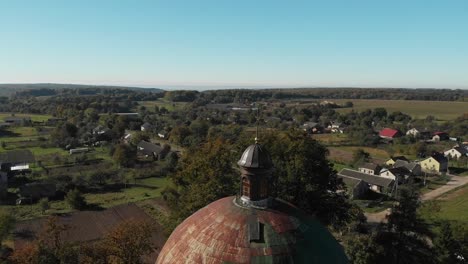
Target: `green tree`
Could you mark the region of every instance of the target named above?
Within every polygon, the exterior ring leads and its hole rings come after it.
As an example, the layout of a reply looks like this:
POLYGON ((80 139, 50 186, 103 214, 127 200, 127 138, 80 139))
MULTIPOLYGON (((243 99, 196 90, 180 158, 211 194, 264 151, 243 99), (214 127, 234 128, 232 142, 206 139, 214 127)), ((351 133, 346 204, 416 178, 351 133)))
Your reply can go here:
POLYGON ((84 197, 78 189, 74 189, 74 190, 69 191, 65 197, 66 202, 74 209, 80 210, 84 208, 86 206, 86 202, 84 197))
POLYGON ((409 186, 401 187, 398 197, 398 202, 392 207, 392 212, 388 218, 388 223, 385 229, 378 233, 375 242, 385 248, 385 250, 380 257, 383 263, 392 263, 396 264, 405 263, 434 263, 434 256, 433 251, 428 243, 426 238, 430 235, 426 225, 418 216, 417 211, 420 205, 419 194, 414 186, 409 186))
POLYGON ((439 235, 437 236, 434 244, 437 251, 437 256, 441 264, 442 263, 465 263, 466 259, 463 258, 467 257, 463 255, 463 245, 467 241, 458 241, 455 236, 451 224, 445 221, 441 223, 439 235))
POLYGON ((370 154, 362 149, 360 148, 358 149, 356 149, 353 153, 353 165, 358 165, 359 163, 368 162, 370 161, 370 154))
POLYGON ((362 235, 354 234, 348 237, 345 242, 346 244, 345 251, 351 263, 356 264, 362 264, 379 263, 379 257, 384 250, 382 247, 374 242, 374 235, 362 235))
POLYGON ((49 208, 50 210, 50 206, 48 198, 42 198, 44 199, 40 199, 38 204, 41 209, 43 215, 49 208))
POLYGON ((337 177, 332 165, 327 159, 328 150, 322 145, 315 140, 298 131, 292 131, 287 133, 263 134, 261 139, 265 147, 270 153, 275 166, 273 188, 276 196, 287 201, 292 203, 308 213, 315 215, 323 222, 339 229, 345 227, 345 223, 349 222, 356 217, 352 212, 351 205, 344 194, 337 193, 337 190, 342 187, 342 182, 337 177))
POLYGON ((117 145, 114 151, 113 156, 114 161, 121 166, 125 167, 129 167, 133 165, 136 159, 136 150, 130 146, 124 144, 120 144, 118 145, 117 145))
POLYGON ((175 208, 173 215, 174 223, 178 223, 199 209, 220 198, 231 195, 236 193, 237 188, 235 187, 238 182, 238 174, 233 167, 233 158, 230 146, 224 141, 218 138, 218 140, 207 142, 195 151, 186 151, 180 161, 181 169, 171 176, 176 188, 165 190, 164 195, 173 209, 175 208))

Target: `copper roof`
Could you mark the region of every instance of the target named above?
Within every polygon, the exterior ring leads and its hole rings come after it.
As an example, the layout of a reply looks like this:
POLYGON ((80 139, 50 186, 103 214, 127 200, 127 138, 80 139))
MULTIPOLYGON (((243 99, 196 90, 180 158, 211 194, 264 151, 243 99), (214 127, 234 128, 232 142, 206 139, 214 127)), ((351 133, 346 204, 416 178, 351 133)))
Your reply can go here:
POLYGON ((273 167, 273 164, 270 156, 268 152, 259 144, 253 144, 246 148, 237 164, 245 168, 259 168, 268 169, 273 167))
POLYGON ((317 220, 306 215, 296 208, 280 200, 276 200, 271 208, 264 210, 240 207, 234 204, 235 197, 231 196, 216 201, 198 211, 188 218, 175 229, 164 246, 156 262, 160 264, 171 263, 309 263, 348 263, 347 259, 342 248, 324 226, 320 224, 317 220))

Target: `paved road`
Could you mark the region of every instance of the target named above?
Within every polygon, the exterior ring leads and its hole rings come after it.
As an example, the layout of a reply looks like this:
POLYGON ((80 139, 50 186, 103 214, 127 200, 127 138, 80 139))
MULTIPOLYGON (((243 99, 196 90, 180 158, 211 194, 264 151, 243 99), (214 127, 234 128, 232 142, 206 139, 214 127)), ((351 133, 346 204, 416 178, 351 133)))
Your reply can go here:
POLYGON ((451 178, 450 181, 443 186, 431 191, 426 193, 421 196, 421 200, 424 201, 431 200, 436 198, 444 194, 445 193, 450 191, 463 185, 468 184, 468 177, 466 176, 464 177, 452 175, 448 175, 452 177, 451 178))
MULTIPOLYGON (((449 175, 451 177, 450 181, 445 184, 445 185, 434 190, 426 193, 421 196, 421 200, 424 201, 435 199, 448 192, 463 185, 468 184, 468 176, 462 177, 461 176, 449 175)), ((386 216, 392 212, 390 208, 378 213, 365 213, 366 218, 368 223, 379 223, 386 222, 386 216)))

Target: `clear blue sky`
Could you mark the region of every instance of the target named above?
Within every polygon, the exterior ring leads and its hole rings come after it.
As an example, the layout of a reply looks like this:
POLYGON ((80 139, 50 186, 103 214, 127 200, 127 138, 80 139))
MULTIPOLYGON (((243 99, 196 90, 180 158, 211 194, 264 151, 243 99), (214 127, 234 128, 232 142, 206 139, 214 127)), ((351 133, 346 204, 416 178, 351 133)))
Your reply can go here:
POLYGON ((293 1, 229 0, 143 1, 95 0, 91 1, 3 0, 0 4, 0 83, 46 82, 154 86, 158 87, 199 86, 209 87, 234 86, 269 86, 273 87, 312 86, 413 87, 440 87, 468 89, 468 1, 437 0, 369 1, 347 0, 293 1))

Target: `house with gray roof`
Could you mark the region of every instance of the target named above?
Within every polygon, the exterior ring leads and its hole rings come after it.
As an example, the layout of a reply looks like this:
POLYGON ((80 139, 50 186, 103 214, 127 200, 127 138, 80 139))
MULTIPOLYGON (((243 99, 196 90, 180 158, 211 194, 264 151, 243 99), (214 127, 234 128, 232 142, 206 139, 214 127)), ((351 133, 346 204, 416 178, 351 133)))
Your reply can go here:
POLYGON ((138 155, 139 154, 148 157, 152 157, 157 160, 159 160, 164 159, 170 150, 170 148, 164 147, 160 145, 145 141, 141 140, 137 146, 138 155))
POLYGON ((0 170, 7 173, 14 172, 23 172, 29 170, 29 165, 35 162, 34 156, 30 150, 21 149, 19 150, 14 150, 5 152, 0 154, 0 170))
POLYGON ((361 180, 366 183, 368 184, 368 188, 374 191, 382 193, 386 192, 391 188, 392 188, 395 181, 393 179, 382 177, 361 172, 345 168, 340 171, 337 175, 339 177, 344 179, 345 178, 351 178, 361 180))

